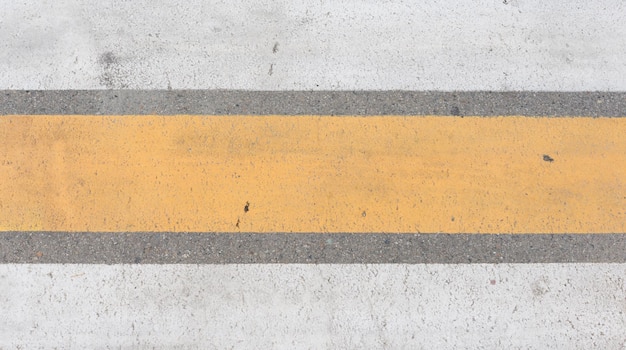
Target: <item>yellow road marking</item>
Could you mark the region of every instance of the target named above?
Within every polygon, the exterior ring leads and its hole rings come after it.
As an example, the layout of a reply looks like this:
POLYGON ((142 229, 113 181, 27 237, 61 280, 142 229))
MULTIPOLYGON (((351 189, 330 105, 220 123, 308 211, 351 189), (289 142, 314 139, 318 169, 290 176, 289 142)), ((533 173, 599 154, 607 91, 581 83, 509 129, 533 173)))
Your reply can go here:
POLYGON ((0 126, 0 230, 105 231, 330 232, 561 233, 626 232, 626 118, 468 117, 418 117, 244 116, 2 116, 0 126))

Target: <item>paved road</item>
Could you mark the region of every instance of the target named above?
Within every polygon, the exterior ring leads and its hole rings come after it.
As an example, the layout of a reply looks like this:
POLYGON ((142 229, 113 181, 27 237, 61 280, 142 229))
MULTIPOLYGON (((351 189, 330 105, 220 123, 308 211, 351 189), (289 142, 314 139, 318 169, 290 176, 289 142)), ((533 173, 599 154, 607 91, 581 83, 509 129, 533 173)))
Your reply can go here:
POLYGON ((626 9, 621 1, 543 3, 534 1, 508 0, 483 3, 325 1, 297 4, 289 2, 98 2, 61 1, 45 4, 0 4, 0 211, 0 306, 7 316, 0 320, 0 348, 503 348, 587 348, 620 349, 626 347, 626 171, 625 162, 626 70, 626 9))

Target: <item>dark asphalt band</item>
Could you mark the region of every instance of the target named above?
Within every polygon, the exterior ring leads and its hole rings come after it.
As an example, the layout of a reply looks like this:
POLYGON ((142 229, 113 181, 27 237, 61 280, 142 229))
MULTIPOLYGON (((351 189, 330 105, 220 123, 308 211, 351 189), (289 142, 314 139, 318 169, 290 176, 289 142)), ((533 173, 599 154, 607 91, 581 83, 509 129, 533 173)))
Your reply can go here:
POLYGON ((206 264, 289 263, 316 264, 405 263, 410 264, 431 263, 626 263, 626 234, 528 234, 524 235, 492 234, 331 234, 175 233, 74 233, 52 232, 0 232, 0 263, 76 263, 99 264, 206 264))
POLYGON ((118 115, 146 114, 157 115, 187 114, 226 115, 242 114, 247 115, 307 115, 451 115, 458 116, 467 115, 490 116, 513 115, 538 116, 595 116, 618 117, 626 116, 626 92, 457 92, 407 91, 297 91, 293 92, 196 90, 83 90, 44 91, 0 90, 0 114, 61 114, 118 115))

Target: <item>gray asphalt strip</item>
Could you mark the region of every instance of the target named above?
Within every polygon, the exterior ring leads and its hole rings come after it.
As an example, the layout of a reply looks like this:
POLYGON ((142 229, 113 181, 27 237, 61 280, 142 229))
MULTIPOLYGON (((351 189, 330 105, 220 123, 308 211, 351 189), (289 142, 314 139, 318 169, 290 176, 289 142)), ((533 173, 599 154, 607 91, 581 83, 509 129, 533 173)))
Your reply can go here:
POLYGON ((142 115, 151 114, 162 115, 185 114, 224 115, 407 115, 496 116, 518 115, 531 116, 568 116, 619 117, 626 116, 626 92, 485 92, 384 91, 264 91, 220 90, 55 90, 36 91, 16 90, 0 90, 0 114, 31 114, 142 115))
POLYGON ((626 234, 528 234, 520 235, 498 234, 310 234, 276 233, 268 234, 248 233, 92 233, 43 232, 0 232, 0 263, 140 264, 207 264, 278 263, 323 264, 400 263, 410 264, 433 263, 459 264, 474 263, 626 263, 626 234))

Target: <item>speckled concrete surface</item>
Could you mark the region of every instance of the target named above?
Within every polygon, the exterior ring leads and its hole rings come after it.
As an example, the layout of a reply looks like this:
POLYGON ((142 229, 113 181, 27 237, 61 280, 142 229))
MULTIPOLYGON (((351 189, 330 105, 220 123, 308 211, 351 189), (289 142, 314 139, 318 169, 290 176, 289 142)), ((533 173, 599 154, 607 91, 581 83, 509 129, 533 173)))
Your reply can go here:
POLYGON ((566 116, 621 117, 626 116, 626 92, 571 92, 477 91, 466 92, 406 91, 299 91, 165 90, 66 90, 62 91, 48 90, 25 91, 21 90, 0 90, 0 114, 59 114, 114 115, 158 114, 163 115, 186 114, 219 115, 432 115, 459 116, 566 116))
POLYGON ((509 348, 532 349, 560 348, 575 349, 623 349, 626 345, 626 266, 622 264, 509 264, 491 265, 468 265, 113 265, 0 265, 0 306, 4 313, 0 321, 0 348, 62 349, 185 349, 192 348, 215 349, 289 349, 298 348, 321 349, 415 349, 426 348, 449 349, 509 348))
POLYGON ((16 232, 0 232, 0 263, 48 264, 52 263, 89 264, 253 264, 257 263, 302 264, 349 264, 402 263, 406 264, 437 263, 443 264, 494 263, 626 263, 626 234, 556 234, 552 235, 534 234, 523 235, 463 234, 301 234, 275 233, 258 234, 250 233, 110 233, 16 232))

